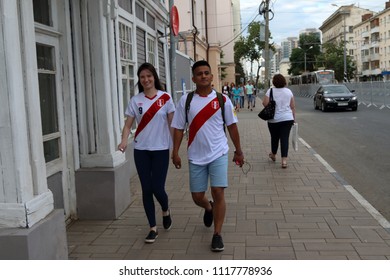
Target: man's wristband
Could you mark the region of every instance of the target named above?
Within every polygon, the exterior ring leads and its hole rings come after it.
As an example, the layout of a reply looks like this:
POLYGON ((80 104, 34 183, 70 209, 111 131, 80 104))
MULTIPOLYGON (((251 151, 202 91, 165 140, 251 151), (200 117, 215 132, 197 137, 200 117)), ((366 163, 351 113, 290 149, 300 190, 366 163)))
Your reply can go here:
POLYGON ((234 151, 234 154, 238 156, 242 156, 243 154, 243 152, 240 152, 234 151))

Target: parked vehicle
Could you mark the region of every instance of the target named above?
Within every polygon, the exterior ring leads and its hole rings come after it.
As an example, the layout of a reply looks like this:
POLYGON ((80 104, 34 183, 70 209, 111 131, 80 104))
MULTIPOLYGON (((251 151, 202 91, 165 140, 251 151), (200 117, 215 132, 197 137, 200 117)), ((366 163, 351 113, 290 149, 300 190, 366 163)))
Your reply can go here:
POLYGON ((314 108, 317 109, 322 108, 320 109, 324 112, 330 109, 352 109, 352 111, 356 111, 358 107, 358 101, 357 97, 354 93, 354 90, 350 90, 343 84, 331 84, 327 85, 323 85, 319 87, 314 96, 314 108))

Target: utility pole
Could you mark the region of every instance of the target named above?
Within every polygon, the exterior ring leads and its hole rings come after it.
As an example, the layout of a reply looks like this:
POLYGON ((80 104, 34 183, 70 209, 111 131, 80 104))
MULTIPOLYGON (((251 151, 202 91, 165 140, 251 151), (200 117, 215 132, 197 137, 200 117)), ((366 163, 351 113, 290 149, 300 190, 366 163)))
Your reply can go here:
POLYGON ((343 36, 344 44, 343 54, 344 64, 344 81, 346 82, 348 81, 347 68, 347 61, 346 54, 347 52, 346 47, 347 42, 346 39, 346 23, 345 16, 346 18, 346 13, 343 13, 344 28, 344 32, 343 36))
POLYGON ((265 69, 265 75, 264 86, 266 91, 269 87, 269 69, 270 64, 269 57, 270 59, 269 44, 269 0, 265 0, 265 5, 264 9, 265 15, 264 13, 265 23, 265 46, 264 50, 265 54, 264 60, 265 58, 265 65, 264 63, 265 69))

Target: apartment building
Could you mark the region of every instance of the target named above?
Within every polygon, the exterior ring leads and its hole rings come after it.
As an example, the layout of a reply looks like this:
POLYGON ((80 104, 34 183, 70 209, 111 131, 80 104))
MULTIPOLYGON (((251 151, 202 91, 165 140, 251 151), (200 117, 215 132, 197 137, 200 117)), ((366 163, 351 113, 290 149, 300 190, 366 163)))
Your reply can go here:
POLYGON ((373 12, 367 9, 361 8, 351 4, 352 5, 343 6, 339 7, 332 15, 327 18, 319 28, 322 32, 322 37, 323 43, 331 42, 343 42, 345 37, 347 44, 347 49, 349 50, 349 54, 352 55, 354 50, 352 42, 354 41, 354 37, 353 28, 356 24, 360 23, 363 15, 368 14, 372 14, 373 12))
POLYGON ((125 118, 124 109, 131 96, 138 93, 135 88, 137 81, 136 70, 144 61, 155 65, 163 84, 169 89, 168 48, 166 37, 169 21, 165 0, 48 0, 16 1, 0 0, 0 97, 2 104, 0 115, 0 259, 67 259, 66 223, 74 219, 115 219, 129 206, 131 197, 130 177, 136 173, 133 165, 131 145, 125 154, 117 151, 125 118))
POLYGON ((289 37, 287 38, 281 42, 281 58, 284 59, 289 59, 291 55, 293 49, 298 47, 298 38, 296 37, 289 37))
POLYGON ((362 16, 369 14, 374 14, 370 10, 355 6, 355 4, 350 4, 352 5, 341 6, 330 16, 327 18, 319 28, 322 32, 322 43, 324 44, 329 42, 332 43, 345 42, 346 46, 346 55, 354 57, 357 52, 356 45, 352 42, 355 42, 354 26, 362 21, 362 16))
POLYGON ((360 81, 390 79, 390 2, 386 2, 384 10, 374 15, 372 14, 368 14, 362 17, 362 21, 358 24, 354 26, 354 37, 355 39, 354 44, 357 51, 354 56, 354 60, 356 61, 357 69, 357 76, 360 81))
MULTIPOLYGON (((346 46, 347 54, 353 58, 357 68, 355 80, 360 81, 390 80, 390 0, 384 4, 384 9, 378 13, 362 8, 358 7, 353 4, 339 7, 332 15, 327 18, 319 28, 322 32, 322 43, 331 42, 344 42, 344 37, 347 43, 346 46)), ((280 62, 286 65, 287 61, 285 60, 289 55, 292 40, 288 38, 282 42, 282 57, 285 59, 280 62)))
POLYGON ((214 78, 213 84, 216 89, 221 90, 222 85, 225 81, 230 82, 235 81, 234 44, 241 29, 240 20, 240 0, 202 1, 190 0, 192 1, 176 1, 174 5, 178 8, 180 19, 180 29, 177 46, 178 50, 188 56, 194 61, 201 60, 207 60, 211 66, 214 78))

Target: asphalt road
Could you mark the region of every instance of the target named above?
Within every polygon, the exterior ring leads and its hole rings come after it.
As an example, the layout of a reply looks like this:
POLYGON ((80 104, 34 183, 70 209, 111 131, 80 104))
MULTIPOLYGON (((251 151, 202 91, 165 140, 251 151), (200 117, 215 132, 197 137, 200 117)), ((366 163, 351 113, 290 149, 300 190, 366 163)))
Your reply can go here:
POLYGON ((324 112, 314 109, 312 98, 296 97, 297 119, 299 126, 299 135, 319 154, 327 161, 348 184, 353 186, 359 193, 390 222, 390 110, 386 108, 381 110, 375 107, 360 106, 356 112, 349 111, 338 111, 324 112))

